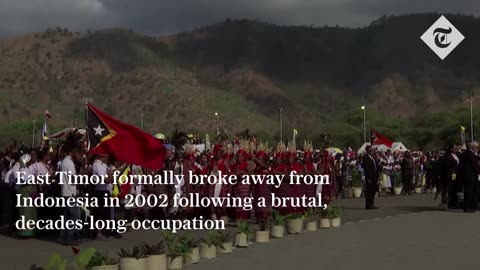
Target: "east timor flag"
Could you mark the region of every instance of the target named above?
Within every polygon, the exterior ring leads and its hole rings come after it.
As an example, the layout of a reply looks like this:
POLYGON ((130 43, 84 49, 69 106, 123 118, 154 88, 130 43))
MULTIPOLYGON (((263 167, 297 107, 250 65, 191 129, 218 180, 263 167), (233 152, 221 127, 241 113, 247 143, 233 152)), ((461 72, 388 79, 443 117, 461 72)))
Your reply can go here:
POLYGON ((111 154, 116 160, 132 164, 139 165, 148 169, 157 170, 163 167, 165 152, 165 148, 163 142, 135 127, 124 123, 106 114, 90 104, 88 104, 87 121, 87 131, 89 143, 89 154, 111 154))

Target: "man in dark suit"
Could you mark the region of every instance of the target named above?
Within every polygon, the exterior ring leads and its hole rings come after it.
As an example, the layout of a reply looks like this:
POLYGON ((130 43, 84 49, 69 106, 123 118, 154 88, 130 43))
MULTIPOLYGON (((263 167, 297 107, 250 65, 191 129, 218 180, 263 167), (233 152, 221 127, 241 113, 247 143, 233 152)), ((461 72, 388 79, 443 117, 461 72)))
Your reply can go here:
POLYGON ((459 175, 464 187, 464 212, 475 212, 477 208, 477 189, 478 175, 480 171, 478 158, 476 154, 479 148, 478 142, 475 141, 468 144, 468 149, 460 156, 459 169, 459 175))
POLYGON ((413 181, 415 166, 413 159, 410 152, 406 151, 402 160, 401 165, 401 172, 403 184, 403 190, 406 196, 407 195, 412 195, 413 187, 412 185, 413 181))
POLYGON ((370 146, 366 146, 366 154, 363 158, 362 166, 364 170, 365 178, 365 193, 366 209, 376 209, 374 204, 375 194, 378 190, 379 168, 378 164, 373 156, 373 150, 370 146))

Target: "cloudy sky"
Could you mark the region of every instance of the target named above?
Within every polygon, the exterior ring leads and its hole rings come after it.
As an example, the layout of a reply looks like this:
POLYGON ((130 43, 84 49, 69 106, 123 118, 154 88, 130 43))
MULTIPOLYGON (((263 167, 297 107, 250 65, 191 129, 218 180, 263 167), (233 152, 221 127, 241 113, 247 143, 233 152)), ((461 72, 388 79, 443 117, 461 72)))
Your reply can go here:
POLYGON ((479 0, 0 0, 0 36, 4 37, 29 32, 45 30, 49 26, 65 26, 72 30, 81 31, 92 29, 118 27, 128 28, 141 32, 154 35, 170 34, 221 21, 228 17, 233 18, 257 18, 271 23, 297 25, 310 25, 321 26, 325 25, 362 26, 383 15, 425 12, 456 13, 480 16, 480 5, 479 0))

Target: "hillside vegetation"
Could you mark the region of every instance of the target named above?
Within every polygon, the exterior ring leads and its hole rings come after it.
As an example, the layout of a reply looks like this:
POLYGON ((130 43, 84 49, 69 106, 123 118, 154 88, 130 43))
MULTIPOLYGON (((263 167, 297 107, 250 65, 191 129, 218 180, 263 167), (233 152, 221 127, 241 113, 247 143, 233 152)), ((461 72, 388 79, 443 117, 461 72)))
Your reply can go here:
MULTIPOLYGON (((467 16, 447 15, 448 19, 462 32, 467 39, 449 56, 442 62, 419 38, 439 16, 438 14, 412 15, 383 17, 362 28, 279 26, 257 21, 228 19, 224 22, 171 36, 151 37, 121 29, 110 29, 84 33, 74 33, 60 27, 43 32, 0 41, 0 144, 9 143, 12 138, 21 139, 27 143, 31 141, 32 123, 35 119, 39 133, 44 112, 47 108, 53 116, 50 130, 57 130, 67 126, 84 125, 84 98, 91 98, 94 104, 116 117, 138 126, 143 112, 145 130, 151 133, 162 132, 169 133, 178 128, 189 132, 214 134, 215 130, 215 112, 219 112, 219 127, 231 134, 249 129, 260 137, 275 142, 279 139, 279 109, 283 107, 284 137, 291 137, 292 128, 299 130, 299 140, 312 139, 318 142, 324 134, 329 134, 333 145, 358 147, 363 141, 363 113, 359 106, 366 104, 367 128, 373 128, 397 141, 403 141, 410 148, 432 149, 460 138, 460 125, 464 125, 469 132, 469 103, 464 100, 471 95, 476 96, 480 80, 480 19, 467 16)), ((480 117, 476 112, 480 99, 474 99, 475 118, 480 117)))

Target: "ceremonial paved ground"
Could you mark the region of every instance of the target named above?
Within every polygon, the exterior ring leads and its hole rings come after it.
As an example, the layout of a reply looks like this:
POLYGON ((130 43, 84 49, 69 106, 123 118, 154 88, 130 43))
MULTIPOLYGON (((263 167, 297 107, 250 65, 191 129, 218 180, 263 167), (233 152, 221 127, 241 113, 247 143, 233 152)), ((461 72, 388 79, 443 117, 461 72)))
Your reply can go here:
MULTIPOLYGON (((286 237, 282 239, 274 239, 268 244, 254 244, 247 249, 235 249, 232 255, 221 255, 213 260, 202 260, 200 264, 188 266, 190 270, 234 269, 232 270, 255 269, 326 269, 330 270, 341 269, 387 269, 391 270, 410 269, 479 269, 480 262, 477 258, 480 244, 480 214, 466 214, 459 212, 440 211, 435 208, 438 201, 433 201, 433 195, 417 195, 409 197, 377 197, 377 210, 364 210, 364 199, 339 200, 336 204, 345 208, 342 227, 286 237)), ((72 256, 71 248, 45 241, 37 240, 23 241, 0 236, 0 259, 3 265, 0 269, 27 269, 30 264, 35 262, 44 264, 53 251, 67 256, 72 256)), ((130 247, 142 241, 152 242, 161 238, 159 232, 134 231, 127 233, 122 240, 105 240, 88 243, 82 246, 94 246, 99 249, 114 252, 122 247, 130 247)), ((200 236, 204 232, 197 232, 200 236)))

